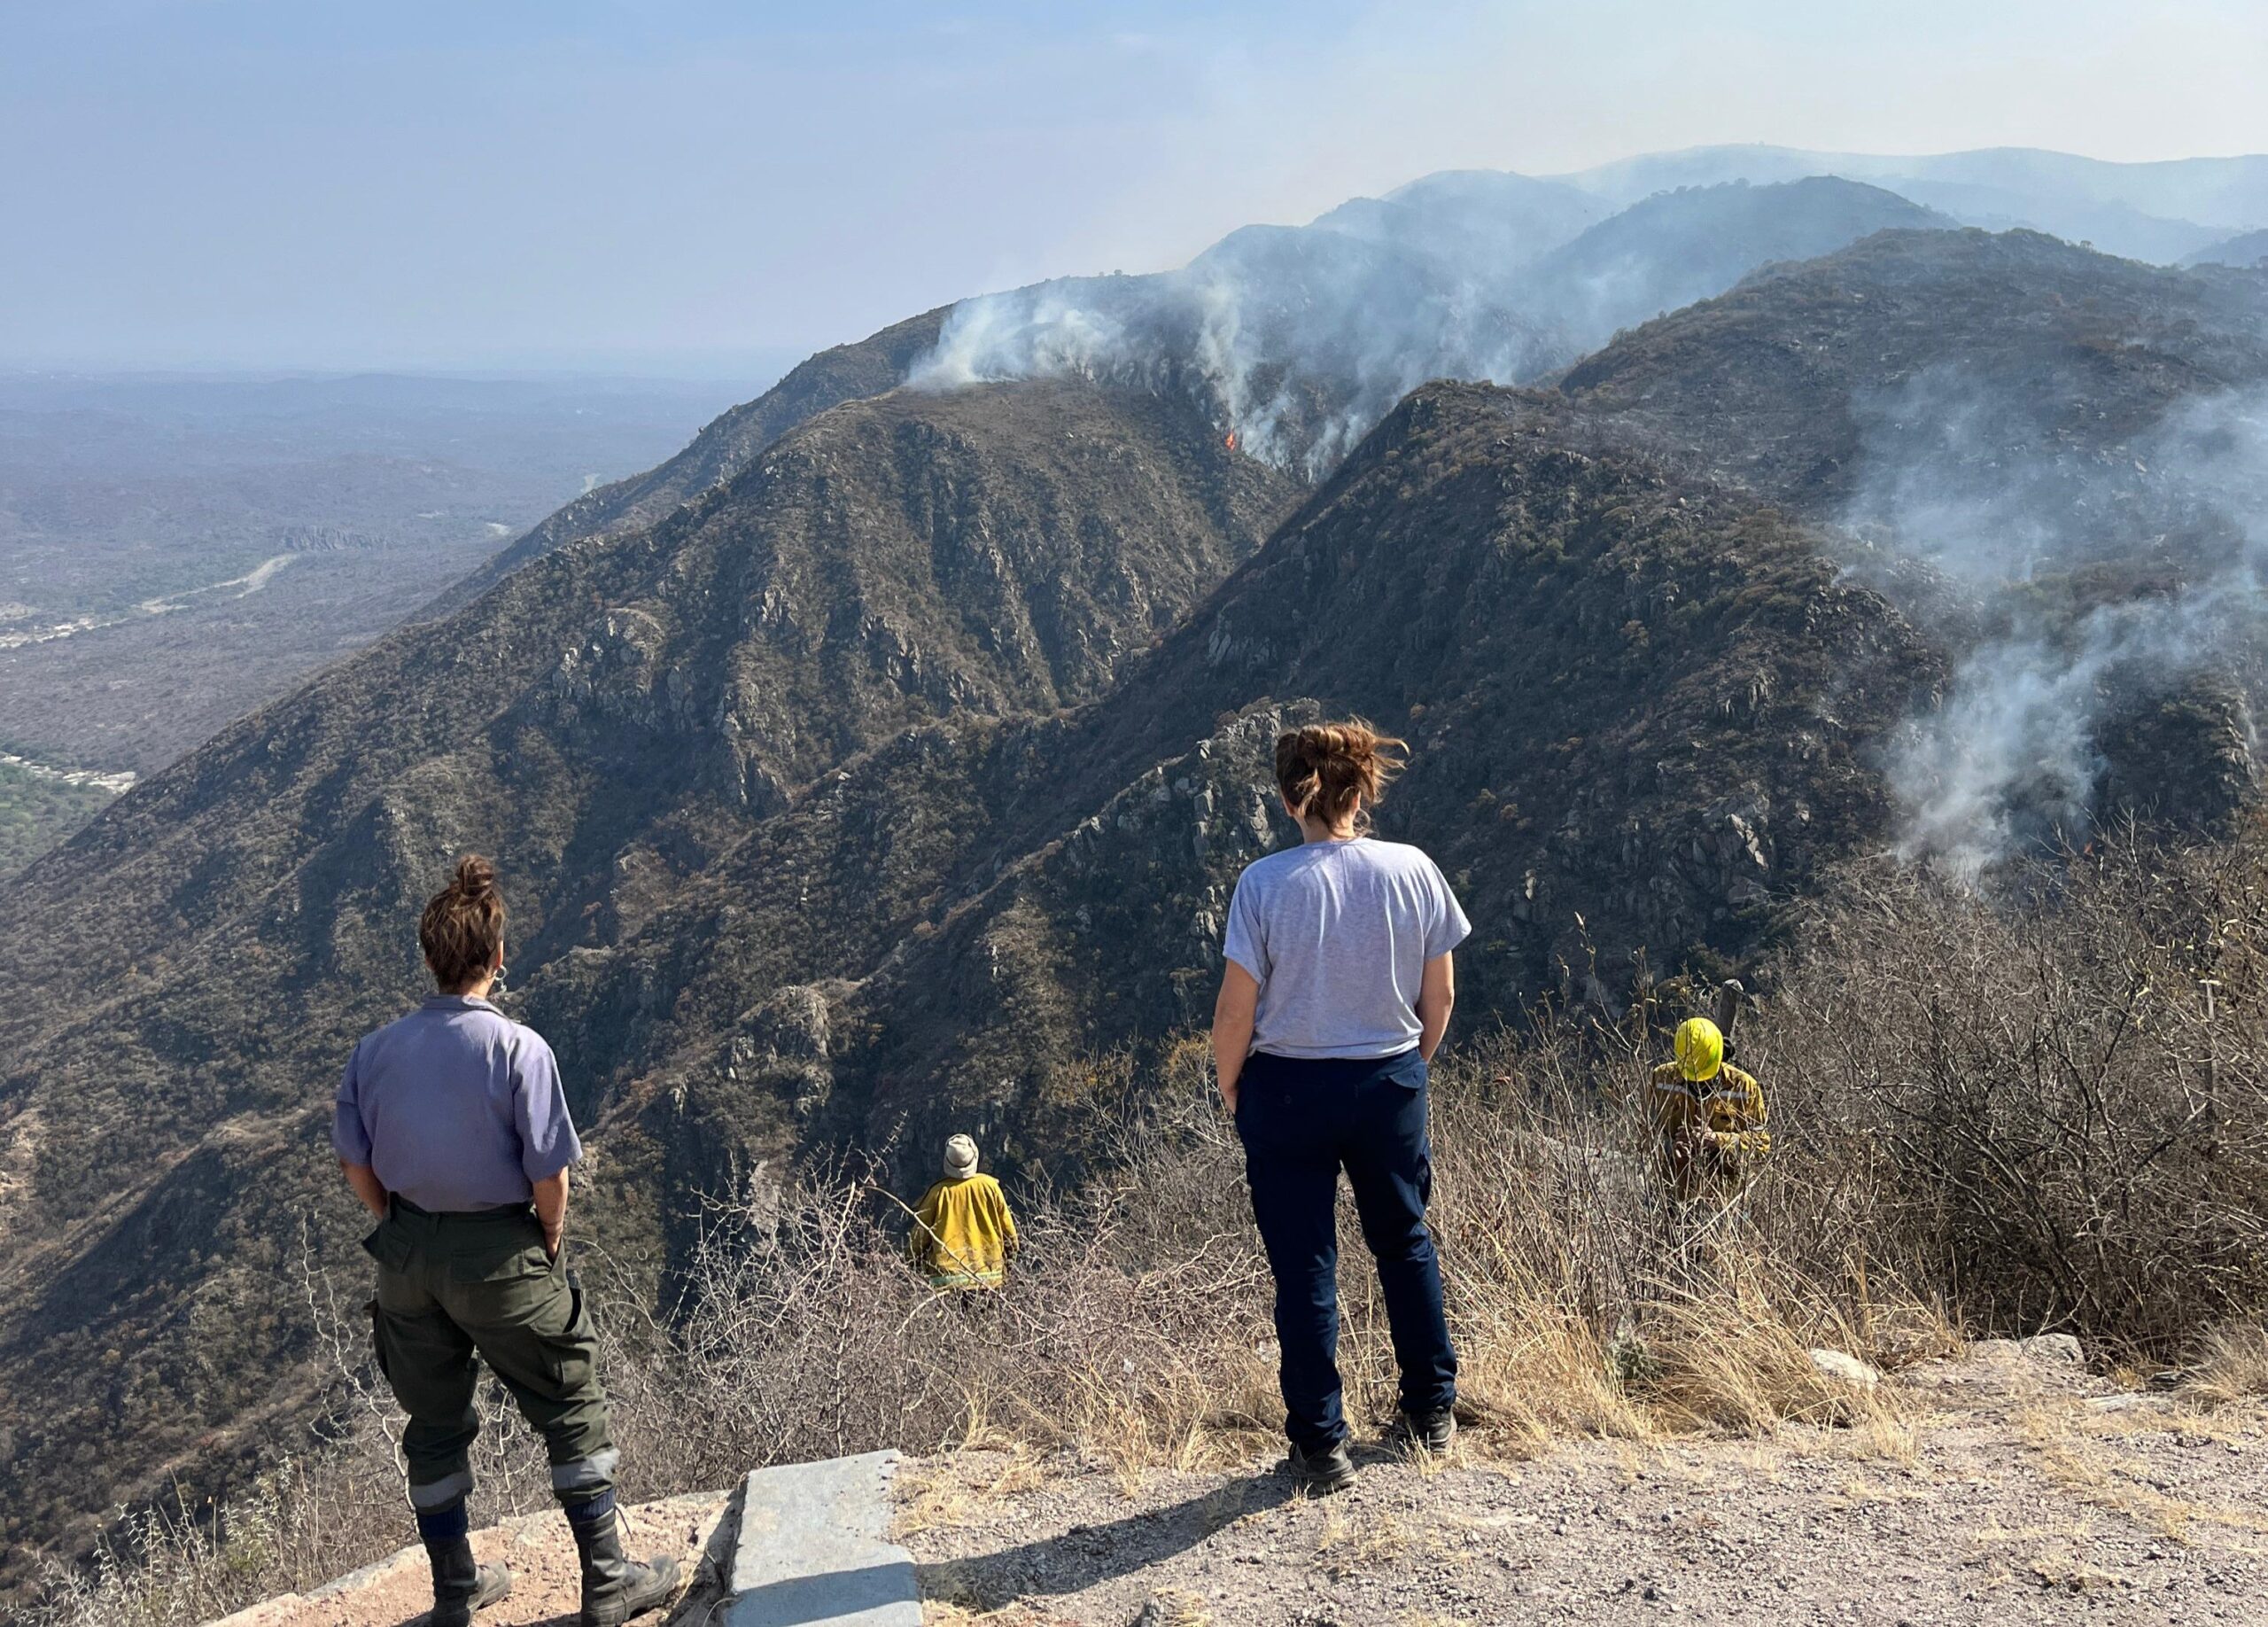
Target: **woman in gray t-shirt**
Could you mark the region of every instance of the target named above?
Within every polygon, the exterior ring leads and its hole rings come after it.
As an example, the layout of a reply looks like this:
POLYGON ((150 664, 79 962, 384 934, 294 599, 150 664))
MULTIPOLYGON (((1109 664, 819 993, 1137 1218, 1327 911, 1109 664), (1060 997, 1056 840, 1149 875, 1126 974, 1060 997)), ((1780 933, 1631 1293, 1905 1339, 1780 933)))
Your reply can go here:
POLYGON ((1293 1471, 1320 1489, 1337 1490, 1353 1479, 1335 1352, 1338 1334, 1335 1203, 1339 1171, 1346 1169, 1379 1276, 1400 1372, 1402 1428, 1416 1443, 1439 1451, 1452 1436, 1456 1364, 1444 1318, 1439 1267, 1424 1215, 1431 1187, 1426 1112, 1427 1062, 1444 1033, 1455 997, 1451 952, 1471 928, 1439 868, 1417 847, 1368 837, 1366 812, 1402 763, 1392 752, 1403 744, 1357 721, 1291 730, 1277 741, 1277 779, 1286 813, 1301 824, 1303 845, 1258 860, 1242 873, 1231 902, 1212 1038, 1220 1087, 1245 1147, 1254 1211, 1275 1279, 1281 1382, 1293 1471))

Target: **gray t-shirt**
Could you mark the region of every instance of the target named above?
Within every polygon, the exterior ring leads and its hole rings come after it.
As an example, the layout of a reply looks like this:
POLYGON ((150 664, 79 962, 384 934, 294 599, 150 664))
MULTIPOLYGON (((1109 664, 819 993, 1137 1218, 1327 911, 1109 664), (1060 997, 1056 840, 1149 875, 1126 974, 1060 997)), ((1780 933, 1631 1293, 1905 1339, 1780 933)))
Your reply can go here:
POLYGON ((480 999, 437 994, 417 1009, 361 1040, 348 1062, 336 1097, 333 1144, 341 1158, 372 1168, 383 1187, 424 1211, 458 1212, 528 1203, 534 1181, 555 1176, 582 1156, 551 1049, 542 1037, 480 999))
POLYGON ((1301 845, 1262 858, 1243 870, 1231 903, 1223 953, 1261 985, 1253 1049, 1293 1058, 1387 1056, 1416 1046, 1423 1030, 1416 1010, 1425 962, 1450 950, 1468 935, 1471 926, 1440 870, 1423 851, 1407 845, 1361 838, 1301 845))

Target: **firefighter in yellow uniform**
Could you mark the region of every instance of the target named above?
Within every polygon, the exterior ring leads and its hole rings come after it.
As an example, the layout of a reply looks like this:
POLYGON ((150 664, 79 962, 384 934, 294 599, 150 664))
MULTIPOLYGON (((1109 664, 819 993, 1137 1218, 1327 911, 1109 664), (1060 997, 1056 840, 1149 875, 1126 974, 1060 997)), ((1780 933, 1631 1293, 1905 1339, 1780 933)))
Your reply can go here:
POLYGON ((1004 1281, 1006 1260, 1016 1249, 1018 1239, 1014 1222, 998 1180, 977 1172, 978 1150, 971 1137, 957 1134, 947 1140, 944 1179, 930 1186, 919 1204, 908 1249, 914 1266, 927 1276, 932 1287, 942 1289, 998 1288, 1004 1281))
POLYGON ((1772 1148, 1763 1092, 1755 1078, 1723 1061, 1724 1039, 1715 1022, 1695 1016, 1680 1024, 1674 1040, 1675 1060, 1652 1070, 1649 1098, 1660 1134, 1658 1171, 1666 1186, 1682 1203, 1704 1198, 1728 1199, 1751 1179, 1772 1148))

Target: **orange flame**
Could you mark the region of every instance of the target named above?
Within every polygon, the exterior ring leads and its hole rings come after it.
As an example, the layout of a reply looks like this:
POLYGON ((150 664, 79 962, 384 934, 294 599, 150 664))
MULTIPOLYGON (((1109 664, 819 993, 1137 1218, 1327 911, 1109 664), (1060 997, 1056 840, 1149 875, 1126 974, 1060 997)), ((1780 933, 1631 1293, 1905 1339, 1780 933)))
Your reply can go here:
POLYGON ((1225 446, 1228 450, 1234 451, 1238 445, 1238 438, 1236 433, 1232 429, 1227 435, 1225 440, 1225 446))

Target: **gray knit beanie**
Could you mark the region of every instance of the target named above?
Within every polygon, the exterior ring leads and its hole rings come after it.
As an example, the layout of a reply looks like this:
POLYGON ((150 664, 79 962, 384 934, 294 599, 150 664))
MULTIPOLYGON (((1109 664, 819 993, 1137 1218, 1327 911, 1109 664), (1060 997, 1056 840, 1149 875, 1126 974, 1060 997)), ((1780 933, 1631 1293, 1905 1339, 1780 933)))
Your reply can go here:
POLYGON ((955 1134, 947 1140, 944 1157, 944 1170, 947 1176, 955 1179, 966 1178, 975 1172, 979 1157, 978 1147, 967 1134, 955 1134))

